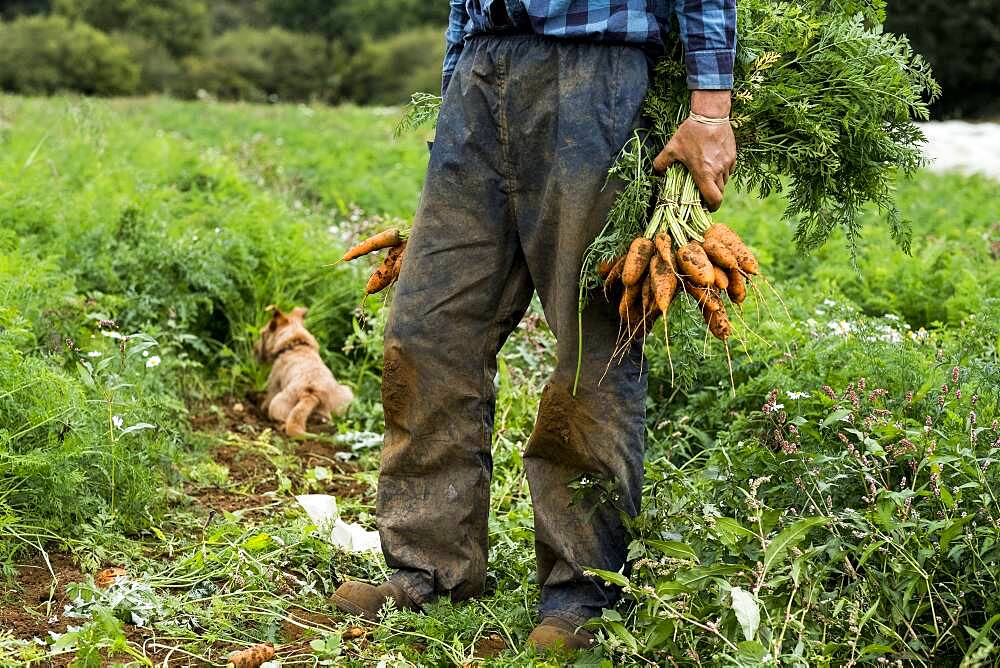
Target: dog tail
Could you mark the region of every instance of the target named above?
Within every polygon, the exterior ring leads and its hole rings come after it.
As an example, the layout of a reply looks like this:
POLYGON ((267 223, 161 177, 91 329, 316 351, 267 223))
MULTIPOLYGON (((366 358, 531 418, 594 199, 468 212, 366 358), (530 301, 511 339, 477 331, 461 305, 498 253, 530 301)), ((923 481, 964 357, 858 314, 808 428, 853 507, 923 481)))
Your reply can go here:
POLYGON ((285 423, 285 431, 288 436, 293 437, 298 437, 306 434, 306 423, 309 417, 321 401, 312 391, 308 391, 299 397, 298 402, 291 411, 285 423))

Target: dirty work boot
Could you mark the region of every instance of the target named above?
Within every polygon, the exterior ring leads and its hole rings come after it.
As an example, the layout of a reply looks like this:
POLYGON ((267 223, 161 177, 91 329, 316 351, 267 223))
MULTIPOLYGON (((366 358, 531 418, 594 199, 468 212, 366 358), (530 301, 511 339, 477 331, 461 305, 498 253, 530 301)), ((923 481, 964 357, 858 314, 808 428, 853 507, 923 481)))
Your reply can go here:
POLYGON ((594 641, 594 635, 573 623, 558 617, 546 617, 534 629, 528 637, 527 643, 537 651, 545 651, 554 650, 566 652, 586 649, 592 646, 594 641))
POLYGON ((418 611, 421 607, 404 592, 402 588, 390 581, 376 587, 366 583, 355 581, 349 581, 341 585, 332 596, 332 602, 340 611, 359 616, 370 621, 375 621, 381 609, 390 598, 394 600, 394 604, 397 609, 404 610, 418 611))

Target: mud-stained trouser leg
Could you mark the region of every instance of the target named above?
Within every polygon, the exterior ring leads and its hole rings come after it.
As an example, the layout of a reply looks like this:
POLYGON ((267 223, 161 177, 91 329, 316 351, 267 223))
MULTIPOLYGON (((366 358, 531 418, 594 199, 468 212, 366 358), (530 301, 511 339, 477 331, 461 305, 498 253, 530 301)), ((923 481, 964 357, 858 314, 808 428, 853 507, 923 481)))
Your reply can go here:
POLYGON ((640 110, 648 82, 648 59, 637 49, 590 44, 527 43, 513 48, 507 92, 511 107, 510 142, 514 149, 519 231, 522 247, 548 323, 557 338, 557 367, 544 391, 524 462, 533 501, 538 580, 542 588, 539 613, 581 623, 617 601, 618 591, 583 573, 589 568, 617 571, 625 564, 628 541, 620 513, 636 514, 640 507, 644 453, 646 380, 641 345, 630 346, 620 363, 608 365, 621 332, 617 307, 595 294, 582 319, 582 347, 578 333, 578 281, 584 252, 605 224, 618 189, 606 185, 607 170, 640 122, 640 110), (590 491, 575 492, 571 485, 582 482, 596 485, 590 491), (581 352, 580 380, 574 396, 574 381, 581 352))
POLYGON ((501 103, 499 74, 491 52, 469 50, 451 81, 441 112, 425 184, 385 332, 383 392, 386 431, 379 479, 377 517, 387 564, 398 571, 393 578, 419 604, 440 593, 458 600, 482 593, 485 581, 488 541, 489 489, 492 471, 491 448, 495 395, 496 354, 529 305, 533 290, 510 213, 510 201, 504 174, 498 110, 501 103))
POLYGON ((419 603, 438 593, 457 599, 480 593, 484 585, 496 354, 537 288, 547 320, 558 338, 558 367, 545 391, 525 462, 534 504, 542 613, 580 621, 614 602, 617 593, 583 574, 587 567, 616 570, 624 563, 628 544, 618 511, 637 512, 641 492, 645 379, 638 345, 604 375, 619 333, 615 307, 598 300, 583 314, 582 377, 576 396, 572 390, 577 361, 577 286, 583 252, 603 226, 616 191, 605 187, 606 172, 638 123, 647 81, 647 58, 634 48, 563 42, 528 36, 478 38, 468 42, 444 102, 422 199, 387 329, 383 391, 387 427, 378 498, 379 525, 388 564, 398 571, 394 578, 419 603), (606 483, 613 499, 589 492, 576 502, 570 484, 584 476, 606 483))

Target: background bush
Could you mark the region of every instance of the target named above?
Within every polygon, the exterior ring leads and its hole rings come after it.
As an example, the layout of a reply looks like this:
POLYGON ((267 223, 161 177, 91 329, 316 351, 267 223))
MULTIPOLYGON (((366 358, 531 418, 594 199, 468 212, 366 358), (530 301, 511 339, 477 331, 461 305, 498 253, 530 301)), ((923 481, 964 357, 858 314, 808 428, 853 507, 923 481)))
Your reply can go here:
POLYGON ((346 97, 361 104, 393 105, 408 99, 413 91, 439 93, 441 85, 441 66, 444 54, 444 44, 440 29, 423 28, 408 31, 381 41, 370 41, 364 44, 351 60, 345 75, 344 90, 346 97))
POLYGON ((135 93, 139 83, 139 67, 135 64, 127 47, 114 41, 102 32, 83 23, 72 23, 60 16, 43 17, 20 18, 12 22, 0 24, 0 88, 33 95, 50 94, 62 91, 75 91, 93 95, 119 95, 135 93))
MULTIPOLYGON (((336 48, 328 55, 324 41, 320 36, 298 34, 279 28, 260 30, 245 27, 224 34, 212 40, 207 50, 206 60, 214 71, 237 77, 246 83, 249 94, 241 95, 242 99, 267 100, 304 100, 315 99, 323 101, 335 99, 335 84, 333 74, 343 57, 336 48)), ((193 76, 189 85, 195 84, 220 97, 231 97, 216 89, 211 80, 194 81, 193 76)))

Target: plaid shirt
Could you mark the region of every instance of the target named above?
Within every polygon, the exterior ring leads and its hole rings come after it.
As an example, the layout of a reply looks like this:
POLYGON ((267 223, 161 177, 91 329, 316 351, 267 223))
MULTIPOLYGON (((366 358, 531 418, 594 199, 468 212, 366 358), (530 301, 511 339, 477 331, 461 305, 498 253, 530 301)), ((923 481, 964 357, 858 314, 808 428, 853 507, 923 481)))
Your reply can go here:
POLYGON ((671 31, 670 16, 677 14, 688 74, 688 86, 692 89, 730 89, 733 84, 736 32, 736 0, 450 0, 451 12, 446 36, 447 48, 444 66, 442 90, 446 89, 459 58, 466 37, 495 30, 491 17, 492 4, 506 2, 507 13, 516 25, 537 34, 550 36, 632 44, 656 53, 662 52, 666 35, 671 31))

